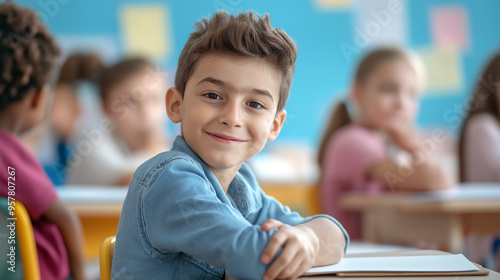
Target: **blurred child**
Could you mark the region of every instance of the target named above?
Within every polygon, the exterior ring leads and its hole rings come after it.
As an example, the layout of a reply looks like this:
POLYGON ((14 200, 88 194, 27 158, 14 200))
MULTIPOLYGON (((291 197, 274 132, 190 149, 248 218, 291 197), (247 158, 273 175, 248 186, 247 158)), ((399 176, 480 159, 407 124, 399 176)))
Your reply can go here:
POLYGON ((92 141, 91 149, 82 153, 76 153, 69 163, 70 169, 68 173, 68 184, 101 185, 128 185, 135 169, 146 160, 163 151, 170 146, 165 134, 166 128, 163 99, 166 85, 164 80, 150 63, 140 58, 132 58, 123 61, 109 68, 103 70, 100 78, 99 87, 103 109, 110 122, 110 129, 87 131, 83 129, 81 141, 89 137, 92 141))
POLYGON ((397 49, 386 48, 377 50, 369 54, 362 60, 357 69, 350 96, 355 106, 352 120, 344 103, 339 104, 333 114, 324 133, 319 149, 318 159, 321 170, 321 202, 323 211, 338 218, 353 239, 361 239, 360 219, 357 213, 343 210, 339 207, 338 199, 344 192, 355 191, 373 193, 385 190, 416 191, 435 190, 449 188, 452 184, 441 168, 420 149, 420 139, 412 125, 417 111, 420 74, 418 65, 414 59, 406 53, 397 49), (409 154, 406 164, 390 157, 387 146, 388 142, 409 154))
POLYGON ((12 198, 23 203, 31 217, 40 267, 41 279, 67 279, 70 275, 74 279, 84 279, 83 270, 83 244, 81 228, 78 217, 59 200, 52 184, 40 165, 19 139, 20 135, 29 131, 44 118, 50 90, 49 84, 54 76, 55 60, 60 52, 52 37, 38 19, 37 15, 30 10, 7 2, 0 4, 0 72, 0 144, 0 167, 6 171, 0 173, 2 184, 0 188, 0 196, 12 198), (15 194, 8 193, 7 181, 15 183, 15 194), (7 179, 8 175, 15 179, 7 179))
POLYGON ((72 151, 74 151, 73 143, 78 125, 78 121, 82 113, 81 104, 78 96, 77 89, 81 82, 86 82, 97 83, 97 79, 103 66, 99 57, 95 54, 76 53, 69 56, 63 64, 60 70, 60 74, 55 89, 54 100, 51 113, 50 122, 51 126, 48 132, 51 146, 46 149, 51 151, 50 159, 46 159, 42 162, 47 173, 55 185, 60 185, 65 184, 66 174, 66 167, 72 151))
POLYGON ((160 154, 141 165, 135 173, 124 204, 118 229, 112 269, 113 279, 152 279, 160 277, 164 279, 223 279, 225 274, 237 279, 257 279, 296 278, 312 266, 332 264, 340 260, 348 242, 347 234, 336 220, 326 215, 303 218, 263 192, 245 161, 259 153, 267 142, 273 140, 278 136, 286 116, 284 109, 289 93, 297 54, 295 44, 285 32, 271 27, 269 17, 257 17, 251 12, 232 15, 219 11, 209 19, 203 19, 196 24, 196 30, 191 34, 180 55, 175 81, 176 87, 167 90, 166 107, 168 116, 173 122, 181 124, 181 136, 177 137, 171 151, 160 154))
MULTIPOLYGON (((459 143, 459 159, 460 181, 465 182, 496 183, 500 183, 500 91, 498 87, 500 80, 500 53, 497 53, 490 61, 479 80, 477 84, 463 123, 459 143)), ((483 264, 489 268, 496 270, 500 269, 500 264, 495 268, 494 262, 500 262, 500 252, 499 248, 500 240, 499 236, 488 235, 480 234, 472 234, 467 237, 465 242, 464 251, 468 258, 475 262, 483 264)))
POLYGON ((463 123, 459 145, 460 180, 463 182, 500 182, 500 91, 498 87, 500 80, 500 54, 496 54, 491 60, 487 66, 478 82, 471 100, 470 106, 467 110, 467 115, 463 123))

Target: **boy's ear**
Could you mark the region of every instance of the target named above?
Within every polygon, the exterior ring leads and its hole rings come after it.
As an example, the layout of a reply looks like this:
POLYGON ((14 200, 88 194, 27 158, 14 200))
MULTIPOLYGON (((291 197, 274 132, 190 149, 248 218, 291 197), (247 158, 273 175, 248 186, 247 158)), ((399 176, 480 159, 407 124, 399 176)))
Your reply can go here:
POLYGON ((287 112, 283 109, 277 113, 273 121, 267 141, 272 141, 276 139, 280 132, 286 118, 287 112))
POLYGON ((175 123, 179 123, 181 121, 181 117, 182 97, 180 93, 175 87, 170 87, 167 91, 165 99, 166 111, 168 116, 171 121, 175 123))

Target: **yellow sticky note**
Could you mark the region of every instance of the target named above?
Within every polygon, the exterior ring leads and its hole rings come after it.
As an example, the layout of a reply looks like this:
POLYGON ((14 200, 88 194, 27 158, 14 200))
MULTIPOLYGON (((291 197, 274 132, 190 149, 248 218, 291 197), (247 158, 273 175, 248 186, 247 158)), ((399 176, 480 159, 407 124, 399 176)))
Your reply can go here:
POLYGON ((121 7, 120 12, 120 19, 125 52, 129 55, 141 55, 149 58, 159 60, 164 59, 172 52, 172 35, 168 8, 160 4, 128 4, 121 7))
POLYGON ((352 0, 315 0, 315 2, 316 6, 317 6, 323 10, 327 10, 342 9, 350 8, 352 0))
POLYGON ((418 52, 421 58, 425 68, 425 89, 430 92, 449 91, 460 90, 462 86, 462 71, 463 71, 460 54, 456 49, 426 49, 418 52))

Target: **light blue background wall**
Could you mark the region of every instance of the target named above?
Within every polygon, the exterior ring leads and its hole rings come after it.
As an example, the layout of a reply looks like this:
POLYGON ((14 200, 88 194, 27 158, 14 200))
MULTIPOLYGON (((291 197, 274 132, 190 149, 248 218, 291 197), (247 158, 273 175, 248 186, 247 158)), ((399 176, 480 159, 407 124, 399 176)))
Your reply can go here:
MULTIPOLYGON (((347 89, 356 59, 348 62, 339 48, 341 42, 353 43, 355 20, 352 9, 322 11, 311 1, 286 0, 272 1, 229 0, 143 1, 109 0, 105 1, 93 0, 58 0, 66 4, 58 4, 53 14, 48 16, 48 24, 56 36, 103 36, 111 38, 118 46, 118 51, 122 52, 118 9, 125 3, 163 3, 170 11, 173 34, 173 50, 170 56, 163 61, 157 63, 174 72, 178 56, 195 22, 203 16, 209 16, 221 6, 233 11, 253 9, 259 13, 270 13, 274 26, 283 28, 297 42, 299 50, 295 76, 290 98, 287 106, 288 118, 278 142, 299 142, 314 146, 318 140, 332 101, 347 89)), ((446 111, 464 103, 465 97, 469 95, 486 60, 500 45, 500 1, 479 0, 475 1, 459 0, 407 0, 406 4, 408 44, 411 48, 426 47, 432 45, 430 18, 430 9, 437 6, 458 5, 464 7, 468 14, 470 47, 461 54, 463 69, 463 87, 455 92, 442 92, 436 95, 423 97, 417 124, 422 127, 442 126, 456 132, 457 121, 443 117, 446 111)), ((46 3, 55 1, 22 0, 17 1, 42 12, 46 3)))

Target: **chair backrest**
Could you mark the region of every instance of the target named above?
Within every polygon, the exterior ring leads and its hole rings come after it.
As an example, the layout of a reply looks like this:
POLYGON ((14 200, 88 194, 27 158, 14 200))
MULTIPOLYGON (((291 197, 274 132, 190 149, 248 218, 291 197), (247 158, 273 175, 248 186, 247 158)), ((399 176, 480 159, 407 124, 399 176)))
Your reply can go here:
POLYGON ((8 198, 0 197, 0 218, 2 222, 0 222, 0 244, 1 252, 8 252, 0 255, 0 279, 27 279, 40 280, 40 273, 37 250, 31 220, 27 211, 23 204, 17 200, 8 200, 8 198), (13 264, 15 267, 15 272, 9 269, 13 264))
POLYGON ((107 238, 103 241, 103 242, 100 249, 99 257, 100 275, 100 279, 103 280, 111 280, 111 270, 114 250, 116 238, 116 236, 112 236, 107 238))

